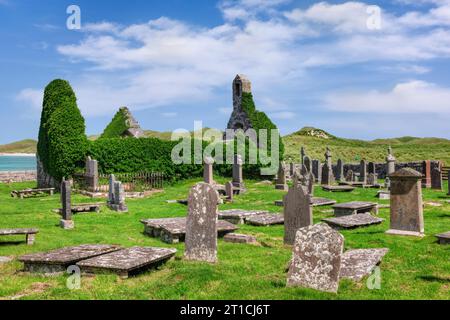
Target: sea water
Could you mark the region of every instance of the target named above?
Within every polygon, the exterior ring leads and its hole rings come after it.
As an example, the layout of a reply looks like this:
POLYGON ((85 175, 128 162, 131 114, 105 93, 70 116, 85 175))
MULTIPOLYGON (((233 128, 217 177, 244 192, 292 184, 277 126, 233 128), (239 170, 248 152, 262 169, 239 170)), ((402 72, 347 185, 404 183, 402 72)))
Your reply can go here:
POLYGON ((32 156, 0 156, 0 172, 3 171, 23 171, 36 170, 36 157, 32 156))

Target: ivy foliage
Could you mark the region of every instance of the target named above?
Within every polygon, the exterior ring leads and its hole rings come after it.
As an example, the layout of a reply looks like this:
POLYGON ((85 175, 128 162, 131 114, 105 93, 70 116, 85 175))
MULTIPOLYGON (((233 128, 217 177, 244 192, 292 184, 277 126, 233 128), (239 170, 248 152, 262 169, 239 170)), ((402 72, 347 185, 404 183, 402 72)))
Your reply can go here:
POLYGON ((78 167, 83 165, 84 158, 88 148, 88 142, 85 133, 85 122, 78 108, 75 94, 68 81, 57 79, 49 84, 45 89, 39 134, 39 139, 37 149, 38 156, 43 165, 45 171, 57 181, 59 181, 64 177, 70 176, 78 167))
POLYGON ((121 138, 124 132, 128 129, 129 129, 127 125, 127 118, 126 109, 124 108, 120 108, 118 112, 115 115, 100 137, 100 139, 109 138, 107 139, 114 138, 121 138))

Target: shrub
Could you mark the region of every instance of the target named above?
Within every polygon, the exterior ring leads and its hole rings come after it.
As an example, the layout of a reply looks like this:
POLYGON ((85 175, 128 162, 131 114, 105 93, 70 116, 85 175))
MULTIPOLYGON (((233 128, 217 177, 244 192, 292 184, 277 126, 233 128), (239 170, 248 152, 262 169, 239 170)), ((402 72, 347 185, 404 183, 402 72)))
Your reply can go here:
POLYGON ((85 122, 77 106, 75 94, 67 81, 58 79, 51 82, 45 89, 39 134, 39 138, 37 150, 39 158, 43 165, 45 171, 57 181, 60 181, 64 176, 69 176, 82 164, 88 147, 87 138, 85 134, 85 122))
POLYGON ((121 108, 115 115, 110 124, 106 127, 104 131, 100 137, 101 139, 106 138, 118 138, 122 137, 123 133, 128 129, 127 122, 126 124, 127 118, 125 112, 123 108, 121 108))

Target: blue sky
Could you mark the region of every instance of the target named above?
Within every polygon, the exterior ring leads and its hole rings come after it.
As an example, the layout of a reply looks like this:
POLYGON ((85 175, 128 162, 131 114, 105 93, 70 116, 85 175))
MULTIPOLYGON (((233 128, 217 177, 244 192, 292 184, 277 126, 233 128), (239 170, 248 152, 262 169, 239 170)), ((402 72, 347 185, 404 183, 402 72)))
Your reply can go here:
POLYGON ((86 120, 88 134, 101 133, 120 106, 128 105, 144 129, 171 131, 180 128, 192 130, 194 120, 201 120, 205 126, 224 129, 231 113, 231 82, 237 73, 244 73, 251 79, 257 107, 267 113, 286 135, 305 126, 319 127, 339 136, 363 139, 370 139, 408 135, 450 138, 450 0, 399 0, 370 2, 271 0, 208 0, 126 1, 0 0, 0 125, 1 129, 0 144, 37 136, 43 89, 53 78, 69 79, 77 95, 79 106, 86 120), (81 30, 68 30, 66 8, 73 3, 81 8, 81 30), (374 4, 380 8, 380 16, 369 10, 374 4), (368 21, 376 24, 368 28, 368 21))

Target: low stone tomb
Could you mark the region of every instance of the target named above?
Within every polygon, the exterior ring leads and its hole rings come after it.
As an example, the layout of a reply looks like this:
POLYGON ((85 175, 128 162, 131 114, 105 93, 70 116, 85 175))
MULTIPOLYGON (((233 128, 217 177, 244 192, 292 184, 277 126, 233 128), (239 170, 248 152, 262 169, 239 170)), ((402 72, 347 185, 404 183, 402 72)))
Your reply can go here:
MULTIPOLYGON (((144 233, 151 237, 160 238, 164 242, 170 244, 182 242, 185 240, 186 228, 186 217, 181 218, 172 218, 154 219, 144 220, 140 221, 145 225, 144 233)), ((219 220, 217 223, 218 235, 219 237, 223 236, 228 233, 236 231, 238 228, 233 224, 227 221, 223 220, 219 220)))
POLYGON ((438 239, 439 244, 443 245, 447 245, 450 244, 450 231, 445 233, 444 233, 436 235, 436 236, 438 239))
POLYGON ((35 197, 46 195, 48 195, 52 196, 54 193, 55 189, 53 188, 45 188, 41 189, 35 189, 15 190, 11 192, 11 197, 16 197, 21 199, 35 197))
POLYGON ((230 209, 232 210, 219 211, 218 214, 218 218, 222 220, 226 220, 227 221, 234 224, 245 224, 246 219, 252 216, 270 213, 267 211, 248 211, 240 209, 230 209))
POLYGON ((83 273, 90 274, 113 273, 120 275, 123 278, 127 278, 130 276, 158 266, 170 259, 176 254, 177 250, 175 249, 148 247, 133 247, 109 253, 81 261, 77 263, 83 273))
POLYGON ((378 218, 366 213, 367 214, 361 214, 342 216, 340 217, 323 219, 322 221, 326 222, 328 224, 332 227, 336 229, 352 229, 377 224, 381 224, 385 219, 378 218))
MULTIPOLYGON (((81 204, 79 205, 72 205, 71 208, 72 214, 87 213, 91 213, 95 212, 96 213, 100 212, 100 209, 103 204, 81 204)), ((57 212, 61 214, 63 210, 61 209, 57 209, 57 212)))
POLYGON ((390 200, 390 191, 386 190, 380 190, 379 192, 378 190, 377 197, 381 200, 390 200))
POLYGON ((252 216, 248 218, 247 217, 246 224, 257 226, 265 226, 276 225, 280 225, 284 224, 284 218, 283 214, 262 214, 258 215, 252 216))
MULTIPOLYGON (((337 202, 338 201, 325 198, 324 198, 315 197, 311 198, 311 204, 313 207, 317 207, 324 206, 333 205, 337 203, 337 202)), ((275 200, 275 205, 278 206, 283 207, 284 205, 284 204, 283 200, 277 200, 276 202, 275 200)))
POLYGON ((355 190, 355 188, 351 186, 347 185, 342 185, 338 186, 322 186, 322 188, 324 191, 331 192, 351 192, 355 190))
POLYGON ((350 279, 354 281, 361 281, 365 277, 370 275, 373 271, 381 262, 384 257, 389 251, 389 249, 384 248, 382 249, 364 249, 350 250, 344 253, 342 257, 341 264, 340 277, 341 279, 345 278, 350 279))
POLYGON ((67 267, 74 265, 79 261, 91 258, 123 249, 117 245, 79 245, 81 246, 68 247, 43 253, 38 253, 26 255, 19 257, 20 262, 24 263, 24 271, 33 273, 56 274, 66 272, 67 267))
POLYGON ((359 214, 366 213, 372 213, 376 215, 378 215, 378 205, 377 203, 367 202, 362 202, 354 201, 356 202, 351 202, 339 204, 333 206, 335 216, 338 217, 349 215, 359 214))
POLYGON ((26 241, 27 245, 33 245, 35 240, 35 237, 39 230, 34 228, 29 228, 31 229, 0 229, 0 236, 10 236, 25 235, 26 237, 26 241))
POLYGON ((256 238, 254 236, 239 234, 234 233, 230 233, 226 235, 225 234, 224 241, 227 242, 233 243, 248 244, 253 244, 257 242, 256 238))

